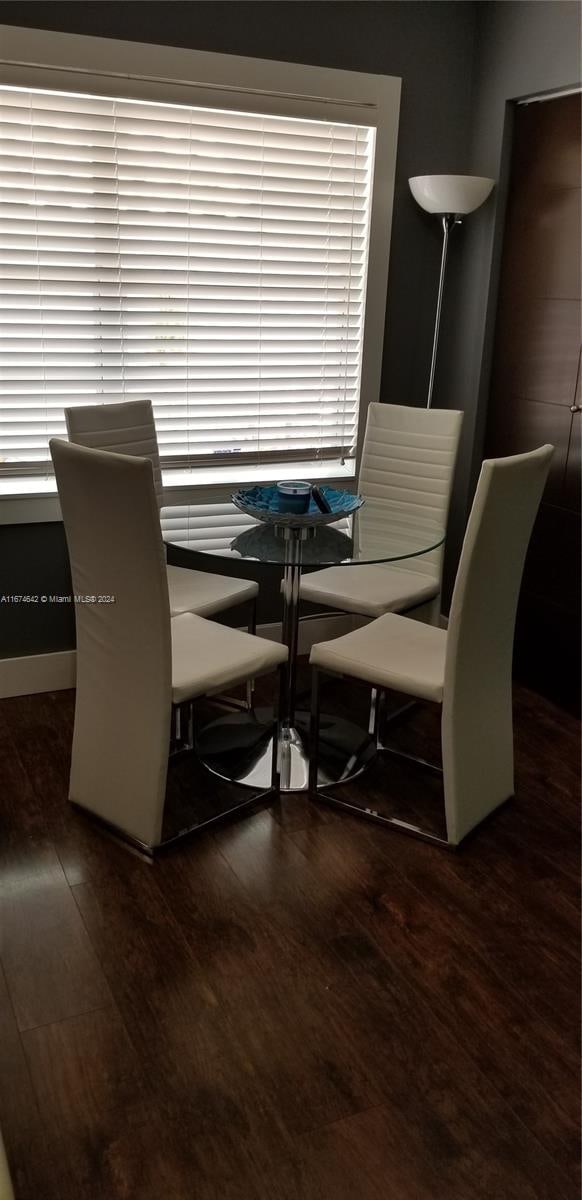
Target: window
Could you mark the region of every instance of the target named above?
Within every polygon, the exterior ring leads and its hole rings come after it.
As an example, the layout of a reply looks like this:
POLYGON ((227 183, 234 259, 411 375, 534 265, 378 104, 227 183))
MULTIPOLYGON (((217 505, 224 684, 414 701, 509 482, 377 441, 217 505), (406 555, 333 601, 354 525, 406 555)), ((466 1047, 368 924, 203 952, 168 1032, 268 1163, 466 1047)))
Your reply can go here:
POLYGON ((47 447, 48 437, 64 433, 63 407, 147 395, 154 403, 165 480, 179 503, 224 503, 234 484, 279 478, 286 463, 314 478, 343 479, 355 472, 355 457, 367 406, 379 393, 400 86, 394 78, 0 25, 1 221, 0 350, 0 521, 56 519, 47 447))
POLYGON ((2 150, 0 238, 3 268, 0 358, 0 456, 4 472, 37 470, 49 467, 48 437, 65 435, 63 407, 147 396, 153 402, 161 454, 166 465, 181 467, 234 461, 344 459, 355 455, 359 401, 374 131, 368 127, 64 93, 1 87, 0 96, 2 150))

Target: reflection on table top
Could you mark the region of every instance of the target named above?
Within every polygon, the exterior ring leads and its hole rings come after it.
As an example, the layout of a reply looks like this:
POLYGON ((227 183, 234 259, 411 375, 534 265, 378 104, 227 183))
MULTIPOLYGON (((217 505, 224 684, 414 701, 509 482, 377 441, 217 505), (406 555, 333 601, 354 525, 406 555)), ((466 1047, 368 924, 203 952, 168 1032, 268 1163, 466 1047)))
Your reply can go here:
MULTIPOLYGON (((369 500, 354 516, 332 525, 320 526, 305 532, 302 548, 302 561, 306 566, 347 565, 361 563, 386 563, 425 554, 441 545, 444 540, 444 530, 436 523, 411 516, 409 512, 401 513, 391 504, 369 500)), ((212 544, 212 538, 205 539, 204 515, 199 506, 181 506, 163 507, 161 517, 165 540, 176 546, 220 558, 229 557, 277 564, 285 562, 288 550, 284 530, 275 526, 262 524, 239 513, 236 522, 225 515, 218 519, 223 526, 234 526, 232 539, 227 536, 226 545, 212 544)), ((209 526, 216 522, 218 518, 208 516, 209 526)))

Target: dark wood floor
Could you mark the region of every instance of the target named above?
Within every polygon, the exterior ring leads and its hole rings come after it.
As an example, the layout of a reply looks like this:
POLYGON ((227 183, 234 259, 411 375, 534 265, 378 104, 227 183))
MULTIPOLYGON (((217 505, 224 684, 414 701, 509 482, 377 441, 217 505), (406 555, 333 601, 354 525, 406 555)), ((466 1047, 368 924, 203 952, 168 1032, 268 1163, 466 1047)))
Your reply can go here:
MULTIPOLYGON (((150 867, 99 833, 65 803, 73 695, 59 693, 0 702, 0 1118, 20 1200, 354 1200, 578 1200, 578 946, 578 727, 573 719, 525 690, 516 691, 517 795, 456 856, 292 797, 184 845, 150 867)), ((395 772, 352 785, 397 798, 406 786, 395 772)), ((435 714, 422 711, 405 735, 425 744, 435 740, 435 714)), ((364 692, 337 692, 327 700, 364 712, 364 692)), ((413 795, 425 795, 422 775, 413 795)))

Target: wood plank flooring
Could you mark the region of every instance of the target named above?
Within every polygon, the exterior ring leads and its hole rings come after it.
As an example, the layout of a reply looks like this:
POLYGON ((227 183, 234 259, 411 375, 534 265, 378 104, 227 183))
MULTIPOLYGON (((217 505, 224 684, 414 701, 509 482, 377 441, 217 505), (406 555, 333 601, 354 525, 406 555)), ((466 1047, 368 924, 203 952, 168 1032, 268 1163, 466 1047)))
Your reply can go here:
MULTIPOLYGON (((579 1195, 579 728, 574 718, 519 687, 515 699, 518 795, 454 855, 293 796, 183 844, 151 867, 101 833, 66 803, 74 695, 59 693, 0 701, 0 1119, 19 1200, 351 1200, 575 1200, 579 1195)), ((351 798, 432 813, 437 802, 425 775, 386 763, 349 786, 351 798)), ((433 756, 439 739, 436 713, 428 706, 418 709, 397 732, 401 744, 433 756)), ((365 720, 366 689, 336 687, 326 706, 365 720)), ((200 769, 191 778, 205 800, 214 784, 200 769)))

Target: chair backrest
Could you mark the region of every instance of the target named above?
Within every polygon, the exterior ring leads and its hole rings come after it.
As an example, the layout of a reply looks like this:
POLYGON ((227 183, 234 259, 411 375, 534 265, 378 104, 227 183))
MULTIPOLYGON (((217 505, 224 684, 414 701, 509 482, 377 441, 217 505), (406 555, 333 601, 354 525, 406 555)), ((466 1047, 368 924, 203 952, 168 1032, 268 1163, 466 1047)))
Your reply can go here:
MULTIPOLYGON (((374 502, 374 512, 385 513, 385 521, 397 522, 399 526, 428 524, 446 528, 455 466, 463 416, 459 411, 407 407, 373 402, 369 406, 359 476, 359 491, 367 499, 374 502)), ((429 554, 402 563, 404 568, 441 579, 443 550, 439 549, 429 554)))
POLYGON ((465 536, 453 594, 448 626, 443 707, 443 755, 449 779, 447 820, 456 842, 490 810, 513 793, 513 747, 511 701, 512 658, 516 613, 527 547, 548 474, 554 447, 546 444, 533 452, 483 462, 465 536))
POLYGON ((69 441, 86 447, 128 455, 135 455, 150 459, 153 469, 155 489, 159 508, 163 503, 163 488, 158 444, 152 405, 149 399, 113 403, 106 403, 64 409, 69 441))
POLYGON ((480 661, 481 653, 491 662, 493 648, 499 654, 501 647, 510 655, 506 665, 510 670, 515 620, 525 557, 533 525, 545 485, 554 448, 549 444, 534 451, 509 457, 487 460, 483 462, 471 512, 467 526, 450 609, 447 648, 449 670, 454 669, 456 659, 462 659, 463 669, 470 664, 483 670, 485 664, 480 661))
POLYGON ((50 443, 67 539, 75 604, 77 640, 77 690, 70 798, 125 830, 149 846, 155 843, 161 820, 166 775, 171 704, 171 642, 167 571, 150 459, 85 448, 54 438, 50 443))

